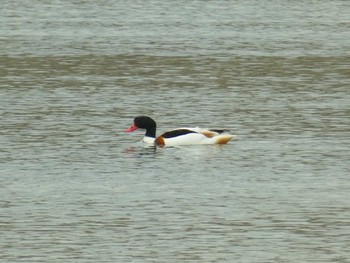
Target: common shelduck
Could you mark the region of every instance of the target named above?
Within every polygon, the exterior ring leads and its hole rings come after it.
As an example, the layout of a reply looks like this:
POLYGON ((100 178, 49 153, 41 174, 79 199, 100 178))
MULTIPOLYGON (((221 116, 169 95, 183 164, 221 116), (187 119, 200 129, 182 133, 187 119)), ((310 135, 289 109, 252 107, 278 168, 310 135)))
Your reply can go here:
POLYGON ((200 144, 225 144, 229 142, 229 141, 236 136, 229 134, 223 134, 227 130, 219 129, 202 129, 198 127, 194 128, 180 128, 168 131, 159 136, 156 137, 156 122, 151 118, 147 116, 139 116, 134 118, 134 121, 130 128, 126 129, 125 132, 130 132, 134 131, 139 128, 146 130, 143 140, 143 142, 156 145, 163 146, 193 145, 200 144))

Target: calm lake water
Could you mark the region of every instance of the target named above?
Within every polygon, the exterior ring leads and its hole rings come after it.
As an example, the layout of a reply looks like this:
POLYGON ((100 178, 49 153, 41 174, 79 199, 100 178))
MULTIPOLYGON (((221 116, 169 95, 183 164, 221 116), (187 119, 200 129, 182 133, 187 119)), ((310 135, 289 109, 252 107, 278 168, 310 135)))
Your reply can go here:
POLYGON ((0 25, 0 262, 287 262, 350 262, 350 30, 350 2, 346 0, 324 1, 220 1, 65 1, 8 1, 1 3, 0 25), (157 120, 160 131, 183 126, 221 127, 230 129, 238 138, 225 146, 197 146, 169 148, 145 148, 140 142, 143 134, 140 130, 130 134, 123 133, 135 116, 150 115, 157 120))

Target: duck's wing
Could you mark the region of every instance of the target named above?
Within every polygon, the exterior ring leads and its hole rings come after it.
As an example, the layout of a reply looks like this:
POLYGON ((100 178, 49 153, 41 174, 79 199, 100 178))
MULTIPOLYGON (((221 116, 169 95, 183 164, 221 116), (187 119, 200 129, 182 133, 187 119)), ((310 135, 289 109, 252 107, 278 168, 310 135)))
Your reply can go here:
POLYGON ((181 128, 173 130, 168 131, 157 137, 154 142, 157 145, 167 145, 171 146, 182 145, 205 144, 225 144, 235 136, 228 134, 221 134, 227 130, 221 129, 204 129, 197 127, 195 128, 181 128))
POLYGON ((157 145, 162 145, 169 144, 169 140, 170 142, 175 140, 178 144, 183 144, 182 138, 186 136, 186 135, 195 134, 199 134, 196 131, 188 128, 178 128, 180 129, 176 129, 168 131, 162 134, 155 139, 154 143, 157 145))
POLYGON ((191 129, 185 128, 181 128, 172 130, 166 132, 161 135, 164 138, 171 138, 180 136, 185 135, 191 133, 197 133, 196 131, 191 129))
POLYGON ((217 136, 220 134, 227 132, 229 132, 229 130, 227 129, 220 129, 214 128, 216 129, 212 129, 196 127, 194 128, 183 128, 185 129, 193 131, 197 133, 203 134, 204 135, 210 138, 217 136))

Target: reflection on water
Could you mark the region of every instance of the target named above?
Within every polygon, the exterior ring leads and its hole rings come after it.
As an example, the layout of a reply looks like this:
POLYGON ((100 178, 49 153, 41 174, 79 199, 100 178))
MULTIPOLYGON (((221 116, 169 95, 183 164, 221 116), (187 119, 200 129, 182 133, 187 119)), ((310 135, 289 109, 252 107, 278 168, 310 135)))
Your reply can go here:
POLYGON ((61 2, 19 4, 15 1, 4 3, 0 11, 1 32, 0 69, 0 196, 1 260, 5 262, 174 262, 257 262, 306 262, 347 262, 349 245, 349 125, 350 77, 349 72, 348 1, 301 1, 296 5, 289 2, 223 1, 195 1, 184 4, 162 1, 122 3, 118 1, 65 3, 61 2), (135 115, 146 114, 157 120, 159 133, 172 128, 191 126, 227 128, 238 137, 226 146, 146 147, 140 142, 143 132, 122 133, 135 115))

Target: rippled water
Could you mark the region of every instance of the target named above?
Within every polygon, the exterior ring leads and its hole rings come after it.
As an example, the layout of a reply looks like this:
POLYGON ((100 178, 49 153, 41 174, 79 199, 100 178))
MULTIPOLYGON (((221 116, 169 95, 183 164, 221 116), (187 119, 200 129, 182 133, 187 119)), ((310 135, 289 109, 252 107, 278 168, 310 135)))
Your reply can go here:
POLYGON ((0 12, 0 197, 0 261, 14 262, 350 262, 350 206, 349 201, 350 139, 350 69, 349 1, 343 1, 128 1, 38 1, 33 3, 18 1, 3 3, 0 12), (160 131, 183 126, 224 127, 237 135, 237 139, 224 146, 199 146, 168 148, 144 148, 140 142, 142 132, 127 134, 121 132, 130 125, 135 115, 147 114, 157 120, 160 131))

